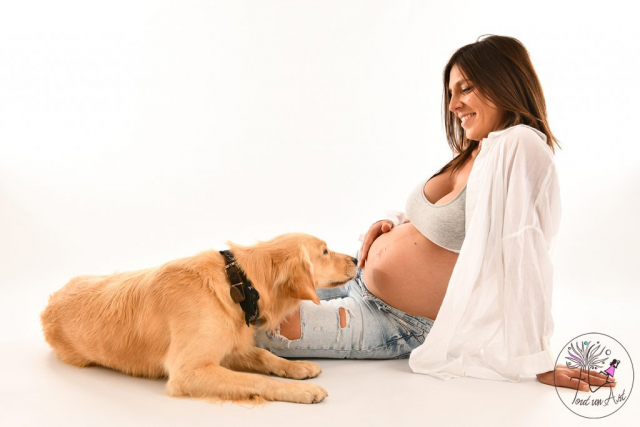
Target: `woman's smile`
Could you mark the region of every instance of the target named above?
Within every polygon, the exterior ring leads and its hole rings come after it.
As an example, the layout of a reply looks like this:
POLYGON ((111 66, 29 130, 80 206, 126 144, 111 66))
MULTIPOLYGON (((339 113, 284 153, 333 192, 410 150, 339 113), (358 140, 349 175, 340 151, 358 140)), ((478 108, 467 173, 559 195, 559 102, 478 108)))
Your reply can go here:
POLYGON ((476 114, 477 113, 473 113, 465 115, 461 119, 461 125, 465 128, 469 126, 469 123, 476 114))

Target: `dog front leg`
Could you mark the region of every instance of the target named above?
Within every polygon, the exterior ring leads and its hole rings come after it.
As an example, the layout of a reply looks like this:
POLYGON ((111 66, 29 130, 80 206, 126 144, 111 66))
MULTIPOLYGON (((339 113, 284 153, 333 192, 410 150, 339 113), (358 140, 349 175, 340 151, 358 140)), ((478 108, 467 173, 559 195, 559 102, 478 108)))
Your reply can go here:
POLYGON ((175 372, 170 371, 167 391, 171 396, 214 397, 230 400, 244 400, 259 396, 267 400, 276 401, 283 401, 299 403, 316 403, 321 401, 327 396, 327 392, 321 387, 313 384, 290 382, 286 383, 274 380, 270 378, 254 374, 235 372, 218 365, 211 363, 193 367, 183 366, 175 372))
POLYGON ((263 373, 277 376, 285 378, 290 378, 299 380, 317 377, 322 371, 318 365, 314 363, 305 361, 290 361, 277 356, 266 350, 256 347, 251 347, 248 351, 238 354, 231 354, 226 357, 222 364, 234 370, 263 373))

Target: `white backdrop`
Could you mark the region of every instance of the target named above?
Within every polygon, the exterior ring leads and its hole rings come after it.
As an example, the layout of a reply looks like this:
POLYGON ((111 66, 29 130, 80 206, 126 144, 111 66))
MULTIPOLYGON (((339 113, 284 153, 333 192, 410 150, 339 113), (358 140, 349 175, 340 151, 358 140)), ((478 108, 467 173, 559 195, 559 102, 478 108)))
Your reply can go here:
POLYGON ((148 267, 210 248, 224 249, 226 240, 248 244, 290 231, 310 232, 326 240, 332 249, 352 253, 360 246, 357 237, 387 209, 403 210, 406 197, 417 182, 436 171, 451 158, 442 126, 442 69, 455 50, 487 33, 517 37, 528 48, 545 92, 550 125, 563 147, 556 155, 562 193, 563 218, 555 256, 555 347, 591 329, 614 336, 640 361, 632 330, 640 318, 632 312, 640 301, 639 241, 640 151, 637 123, 639 34, 632 1, 583 2, 445 1, 234 1, 221 2, 114 1, 0 2, 0 290, 0 330, 2 342, 43 342, 38 317, 50 294, 76 275, 108 273, 148 267))

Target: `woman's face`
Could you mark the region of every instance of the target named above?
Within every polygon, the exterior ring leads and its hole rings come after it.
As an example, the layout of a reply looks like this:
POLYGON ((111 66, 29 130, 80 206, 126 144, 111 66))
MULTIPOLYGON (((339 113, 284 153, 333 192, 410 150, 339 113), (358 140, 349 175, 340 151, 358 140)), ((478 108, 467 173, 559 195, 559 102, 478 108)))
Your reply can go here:
POLYGON ((479 141, 488 136, 490 132, 496 131, 504 116, 504 111, 500 109, 483 96, 480 93, 475 87, 474 82, 465 80, 456 63, 451 69, 450 73, 449 90, 451 97, 449 108, 456 116, 461 121, 461 125, 465 132, 466 137, 470 140, 479 141))

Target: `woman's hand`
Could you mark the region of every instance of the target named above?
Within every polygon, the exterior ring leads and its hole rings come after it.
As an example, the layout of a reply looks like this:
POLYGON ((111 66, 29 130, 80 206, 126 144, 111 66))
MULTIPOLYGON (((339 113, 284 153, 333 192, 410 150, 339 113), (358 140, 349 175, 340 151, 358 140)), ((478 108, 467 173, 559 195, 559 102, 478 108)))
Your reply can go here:
POLYGON ((580 374, 580 368, 569 368, 564 365, 557 365, 555 371, 550 371, 545 373, 537 374, 537 379, 544 384, 553 385, 557 387, 565 387, 582 391, 589 391, 589 384, 593 386, 600 386, 611 387, 615 386, 615 379, 604 374, 591 370, 587 371, 583 370, 582 374, 580 374))
POLYGON ((363 268, 368 254, 369 249, 375 239, 379 237, 382 234, 390 231, 394 227, 393 223, 389 220, 380 220, 373 224, 368 231, 365 236, 363 242, 360 252, 360 258, 358 268, 363 268))

